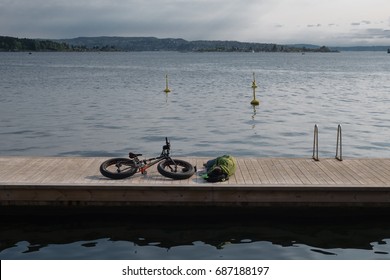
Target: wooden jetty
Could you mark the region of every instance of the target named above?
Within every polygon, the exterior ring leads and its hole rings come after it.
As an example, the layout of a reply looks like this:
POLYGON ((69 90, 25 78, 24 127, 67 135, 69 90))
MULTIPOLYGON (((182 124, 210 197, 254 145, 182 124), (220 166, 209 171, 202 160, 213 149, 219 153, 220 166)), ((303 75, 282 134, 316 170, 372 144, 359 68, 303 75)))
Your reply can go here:
POLYGON ((208 158, 181 158, 197 166, 198 173, 186 180, 174 180, 161 176, 157 171, 155 166, 150 168, 147 175, 137 174, 129 178, 121 180, 113 180, 103 177, 99 171, 99 166, 107 158, 91 157, 0 157, 0 209, 6 209, 10 207, 39 207, 45 210, 44 206, 74 208, 85 208, 102 207, 106 209, 122 206, 162 207, 166 206, 181 207, 231 207, 235 209, 259 207, 265 208, 274 207, 310 208, 321 207, 331 208, 346 207, 380 208, 390 212, 390 159, 346 159, 342 161, 326 158, 316 161, 310 158, 237 158, 237 172, 228 181, 219 183, 207 183, 199 174, 208 158))

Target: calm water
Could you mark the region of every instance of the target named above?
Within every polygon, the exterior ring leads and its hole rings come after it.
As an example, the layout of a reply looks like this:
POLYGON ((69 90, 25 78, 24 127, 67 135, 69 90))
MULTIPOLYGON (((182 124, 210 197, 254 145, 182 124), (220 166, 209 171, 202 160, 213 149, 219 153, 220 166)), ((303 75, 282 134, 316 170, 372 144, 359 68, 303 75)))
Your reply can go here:
MULTIPOLYGON (((390 157, 390 115, 389 111, 390 91, 390 55, 378 52, 350 52, 329 54, 207 53, 146 52, 138 53, 0 53, 0 155, 77 156, 125 156, 130 149, 150 156, 159 152, 165 135, 171 138, 174 155, 212 157, 226 153, 239 156, 292 157, 311 157, 314 123, 319 125, 320 157, 333 157, 335 153, 337 125, 341 123, 343 130, 343 157, 390 157), (253 71, 258 85, 257 97, 262 103, 257 107, 251 107, 253 71), (170 94, 164 94, 165 74, 169 75, 170 94)), ((56 258, 181 259, 225 258, 322 259, 369 259, 390 258, 390 224, 389 220, 375 221, 365 218, 357 221, 335 222, 318 220, 313 222, 261 221, 186 222, 169 221, 165 223, 107 219, 46 221, 8 221, 0 224, 0 259, 56 258)))
POLYGON ((214 156, 228 152, 238 156, 306 157, 311 155, 314 123, 319 125, 320 157, 334 156, 335 151, 337 124, 343 126, 344 157, 390 157, 389 131, 390 123, 389 105, 390 97, 390 56, 385 53, 290 54, 172 53, 146 53, 36 53, 30 54, 0 53, 0 155, 79 155, 86 156, 125 155, 129 149, 152 154, 158 152, 165 136, 171 137, 174 153, 180 155, 214 156), (250 104, 252 97, 252 72, 255 72, 258 85, 257 97, 262 103, 254 109, 250 104), (165 74, 169 74, 171 92, 167 97, 164 92, 165 74))

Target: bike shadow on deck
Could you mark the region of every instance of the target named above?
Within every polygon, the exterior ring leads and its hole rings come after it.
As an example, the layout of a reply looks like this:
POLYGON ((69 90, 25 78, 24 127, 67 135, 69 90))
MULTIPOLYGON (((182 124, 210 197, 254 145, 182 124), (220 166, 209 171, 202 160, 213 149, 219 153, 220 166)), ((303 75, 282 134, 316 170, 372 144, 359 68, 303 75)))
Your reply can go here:
POLYGON ((103 175, 97 174, 84 177, 85 180, 93 182, 97 182, 98 181, 104 183, 127 184, 138 185, 136 184, 148 185, 146 184, 154 185, 160 183, 168 185, 195 185, 210 184, 201 177, 204 173, 202 169, 201 171, 197 171, 194 175, 187 179, 181 180, 177 180, 165 177, 160 174, 156 172, 152 172, 145 174, 138 173, 130 177, 122 179, 116 180, 104 177, 103 175))

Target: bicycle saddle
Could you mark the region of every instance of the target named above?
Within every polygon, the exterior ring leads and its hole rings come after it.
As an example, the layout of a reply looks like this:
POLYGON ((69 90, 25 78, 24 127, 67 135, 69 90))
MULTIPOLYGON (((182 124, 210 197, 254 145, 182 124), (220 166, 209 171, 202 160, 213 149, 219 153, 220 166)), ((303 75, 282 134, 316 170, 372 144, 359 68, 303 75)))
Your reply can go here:
POLYGON ((131 152, 129 154, 129 158, 135 158, 139 156, 142 156, 142 154, 135 154, 131 152))

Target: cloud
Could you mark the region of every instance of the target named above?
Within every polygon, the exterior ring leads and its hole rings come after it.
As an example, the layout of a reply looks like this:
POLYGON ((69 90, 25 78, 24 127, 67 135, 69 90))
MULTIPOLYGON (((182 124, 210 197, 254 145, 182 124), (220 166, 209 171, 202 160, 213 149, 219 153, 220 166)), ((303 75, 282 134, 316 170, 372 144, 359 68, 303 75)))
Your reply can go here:
POLYGON ((49 0, 0 0, 0 35, 36 38, 71 38, 79 36, 153 36, 161 38, 173 37, 191 40, 208 39, 282 43, 306 42, 318 44, 330 44, 334 38, 342 37, 347 38, 344 34, 362 34, 352 29, 362 29, 368 26, 385 30, 390 24, 388 13, 390 9, 390 2, 386 0, 356 1, 352 6, 350 0, 331 0, 327 1, 313 0, 202 0, 125 0, 49 0))
POLYGON ((371 29, 367 29, 362 33, 360 35, 361 37, 372 38, 370 39, 377 38, 382 39, 386 38, 390 38, 390 29, 385 29, 373 28, 369 28, 371 29))
POLYGON ((63 37, 108 35, 135 36, 182 37, 188 39, 234 38, 237 33, 245 34, 248 27, 253 26, 253 11, 261 7, 263 1, 247 0, 244 5, 239 1, 229 1, 219 0, 213 1, 199 0, 195 1, 173 0, 155 0, 149 1, 131 0, 125 2, 117 0, 78 1, 72 0, 64 1, 54 0, 50 1, 36 0, 27 1, 15 0, 3 6, 0 12, 0 33, 2 32, 1 26, 8 26, 8 33, 23 33, 41 37, 45 36, 54 38, 63 37), (7 21, 6 18, 10 15, 19 18, 19 21, 7 21))
POLYGON ((371 21, 365 20, 363 20, 359 22, 354 22, 350 24, 353 26, 367 25, 371 24, 371 21))
POLYGON ((310 28, 315 27, 320 27, 323 25, 319 24, 314 24, 316 25, 308 25, 306 26, 310 28))
POLYGON ((342 42, 340 45, 346 44, 344 43, 349 41, 349 45, 389 45, 390 35, 390 29, 374 28, 369 28, 367 29, 356 29, 353 31, 347 33, 339 34, 335 37, 335 41, 342 42))

